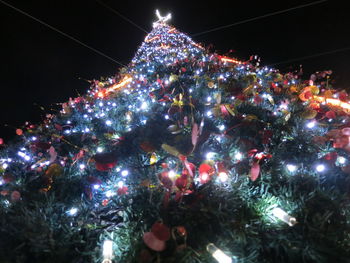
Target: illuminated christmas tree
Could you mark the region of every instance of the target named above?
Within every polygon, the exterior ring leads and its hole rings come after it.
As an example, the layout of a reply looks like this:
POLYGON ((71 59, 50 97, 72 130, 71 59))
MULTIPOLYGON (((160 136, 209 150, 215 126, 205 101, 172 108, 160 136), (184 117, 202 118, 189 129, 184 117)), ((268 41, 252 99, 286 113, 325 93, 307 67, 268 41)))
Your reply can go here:
POLYGON ((278 70, 212 53, 169 24, 170 15, 163 17, 158 14, 158 19, 128 66, 121 69, 117 76, 92 82, 87 94, 63 103, 60 114, 48 116, 41 125, 27 124, 16 131, 18 138, 7 145, 1 140, 0 165, 0 262, 221 262, 349 262, 350 238, 349 224, 350 122, 350 106, 347 93, 329 85, 329 72, 323 72, 303 81, 298 73, 281 74, 278 70))

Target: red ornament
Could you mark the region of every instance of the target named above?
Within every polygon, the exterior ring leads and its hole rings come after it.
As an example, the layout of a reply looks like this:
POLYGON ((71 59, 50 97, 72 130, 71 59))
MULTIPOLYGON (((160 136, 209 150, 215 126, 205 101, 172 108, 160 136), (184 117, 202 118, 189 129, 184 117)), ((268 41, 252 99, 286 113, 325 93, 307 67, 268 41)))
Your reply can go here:
POLYGON ((124 186, 120 187, 117 191, 118 196, 119 195, 123 195, 127 194, 128 188, 129 187, 124 186))
POLYGON ((200 175, 202 173, 206 173, 210 174, 214 173, 214 171, 213 167, 208 164, 204 163, 199 166, 199 171, 200 175))
POLYGON ((23 134, 23 130, 21 129, 16 129, 16 134, 20 136, 23 134))
POLYGON ((336 117, 336 115, 334 111, 327 111, 325 115, 328 119, 335 119, 336 117))
POLYGON ((166 225, 161 222, 158 222, 154 223, 151 229, 151 231, 157 239, 161 240, 162 241, 166 241, 170 239, 170 229, 166 225))
POLYGON ((186 188, 188 180, 187 179, 187 175, 184 175, 176 179, 175 184, 175 186, 180 190, 184 190, 182 189, 186 188))
POLYGON ((11 201, 16 202, 20 200, 21 196, 20 192, 18 191, 13 191, 11 194, 11 201))
POLYGON ((166 247, 166 245, 164 241, 157 239, 155 235, 151 232, 147 232, 143 234, 143 239, 146 245, 153 250, 158 252, 163 251, 166 247))
POLYGON ((115 157, 113 153, 102 153, 94 156, 95 163, 96 167, 97 170, 102 171, 108 171, 116 166, 117 162, 115 157))
POLYGON ((260 166, 258 162, 254 162, 251 168, 250 175, 251 180, 254 181, 259 177, 260 171, 260 166))
POLYGON ((0 144, 1 146, 4 142, 3 138, 0 138, 0 144))

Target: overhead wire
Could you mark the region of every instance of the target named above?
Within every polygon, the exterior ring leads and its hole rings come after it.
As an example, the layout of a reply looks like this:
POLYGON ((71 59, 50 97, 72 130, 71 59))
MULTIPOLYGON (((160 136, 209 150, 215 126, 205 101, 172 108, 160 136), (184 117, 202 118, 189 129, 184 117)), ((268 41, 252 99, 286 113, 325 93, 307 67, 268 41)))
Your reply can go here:
POLYGON ((191 35, 192 37, 201 35, 209 33, 227 28, 246 23, 258 20, 264 18, 280 14, 288 12, 294 10, 303 8, 314 5, 323 3, 329 1, 327 0, 320 0, 318 1, 317 1, 301 5, 286 9, 274 12, 259 16, 247 19, 230 24, 222 26, 221 26, 211 29, 202 32, 196 33, 191 35))
POLYGON ((115 14, 116 14, 128 22, 136 27, 142 31, 146 33, 148 33, 145 29, 135 23, 131 20, 127 18, 127 17, 123 15, 119 12, 103 2, 99 0, 94 0, 98 3, 104 7, 108 9, 115 14))
POLYGON ((331 54, 345 51, 350 50, 350 45, 349 47, 339 48, 341 49, 336 49, 320 53, 318 53, 310 55, 297 58, 292 59, 279 62, 273 63, 265 66, 273 66, 288 63, 305 60, 312 58, 321 56, 331 54))
POLYGON ((47 27, 54 31, 83 46, 100 55, 121 66, 125 66, 124 64, 114 59, 100 51, 86 44, 79 40, 60 30, 35 17, 24 11, 2 0, 0 0, 0 4, 1 3, 24 15, 47 27))

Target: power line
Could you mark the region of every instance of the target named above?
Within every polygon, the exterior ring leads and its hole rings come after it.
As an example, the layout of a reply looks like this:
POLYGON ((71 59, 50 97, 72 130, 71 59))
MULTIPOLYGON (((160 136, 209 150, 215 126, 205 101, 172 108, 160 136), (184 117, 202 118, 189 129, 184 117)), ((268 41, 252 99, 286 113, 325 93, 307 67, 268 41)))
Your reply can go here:
POLYGON ((108 9, 112 12, 116 14, 122 18, 136 27, 146 33, 149 33, 146 30, 135 23, 120 13, 116 10, 104 3, 102 1, 96 0, 96 2, 108 9))
POLYGON ((83 46, 100 55, 118 64, 118 65, 125 66, 124 64, 112 58, 98 50, 90 46, 71 36, 56 28, 37 18, 21 10, 2 0, 0 0, 1 3, 7 6, 24 15, 47 27, 68 38, 83 46))
POLYGON ((253 21, 268 17, 284 13, 294 10, 310 6, 322 3, 328 1, 326 0, 319 0, 321 1, 317 1, 310 3, 301 5, 286 9, 270 13, 256 17, 247 19, 230 24, 222 26, 205 31, 198 33, 190 35, 192 36, 197 36, 212 32, 227 28, 242 24, 253 21))
POLYGON ((267 65, 268 67, 277 65, 282 64, 298 61, 305 60, 316 57, 331 54, 345 51, 350 50, 350 46, 348 47, 346 47, 338 49, 328 51, 320 53, 310 55, 297 58, 288 60, 275 63, 267 65))

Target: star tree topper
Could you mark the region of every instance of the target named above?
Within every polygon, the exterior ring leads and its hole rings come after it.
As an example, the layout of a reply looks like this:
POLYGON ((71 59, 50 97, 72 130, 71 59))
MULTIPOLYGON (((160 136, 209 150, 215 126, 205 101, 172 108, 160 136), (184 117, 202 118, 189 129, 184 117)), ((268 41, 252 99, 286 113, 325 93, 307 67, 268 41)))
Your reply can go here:
POLYGON ((156 10, 156 14, 158 18, 158 21, 157 21, 153 23, 153 27, 155 27, 161 24, 165 24, 167 21, 171 19, 171 13, 170 13, 165 16, 161 16, 160 12, 158 11, 160 10, 156 10))

